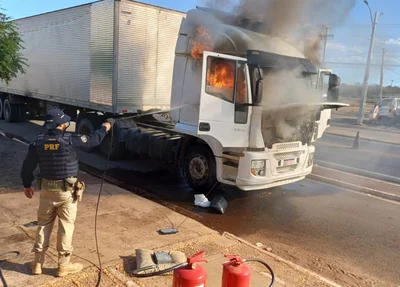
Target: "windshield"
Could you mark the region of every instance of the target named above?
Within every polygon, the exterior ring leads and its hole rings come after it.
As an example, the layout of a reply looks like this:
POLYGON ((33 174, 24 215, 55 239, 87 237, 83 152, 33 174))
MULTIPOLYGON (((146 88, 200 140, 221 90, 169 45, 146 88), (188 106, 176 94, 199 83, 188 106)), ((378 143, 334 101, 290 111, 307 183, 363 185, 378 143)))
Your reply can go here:
MULTIPOLYGON (((263 109, 262 132, 266 147, 271 148, 274 143, 300 141, 304 144, 310 144, 315 126, 315 121, 320 110, 311 104, 321 101, 321 93, 315 89, 315 83, 316 79, 313 79, 313 75, 297 70, 263 68, 263 99, 261 103, 263 109)), ((251 83, 254 91, 257 80, 260 78, 256 68, 251 70, 251 83)))
MULTIPOLYGON (((298 70, 293 70, 269 68, 264 68, 263 71, 264 76, 263 83, 263 88, 264 88, 262 105, 266 108, 287 104, 306 103, 310 103, 319 102, 321 99, 321 93, 318 93, 315 88, 316 75, 305 73, 298 70)), ((256 84, 260 77, 256 67, 250 70, 252 90, 255 93, 256 84)))

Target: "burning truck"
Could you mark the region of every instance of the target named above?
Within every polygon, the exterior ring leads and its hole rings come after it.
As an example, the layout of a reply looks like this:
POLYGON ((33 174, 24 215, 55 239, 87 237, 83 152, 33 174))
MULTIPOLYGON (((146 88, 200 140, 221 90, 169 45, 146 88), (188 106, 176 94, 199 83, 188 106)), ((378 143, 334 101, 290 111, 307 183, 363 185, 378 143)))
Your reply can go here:
POLYGON ((315 148, 313 144, 329 126, 331 109, 347 106, 338 102, 338 89, 341 79, 329 70, 317 70, 314 64, 293 46, 284 40, 260 32, 257 28, 260 23, 246 19, 236 24, 230 14, 218 10, 199 8, 184 13, 128 0, 105 0, 14 21, 20 29, 25 48, 24 54, 29 64, 27 71, 8 84, 0 83, 0 114, 8 122, 23 121, 28 113, 30 117, 45 115, 47 109, 60 107, 76 121, 76 133, 88 134, 98 127, 104 118, 118 118, 111 135, 102 143, 101 150, 115 161, 129 154, 156 159, 179 167, 186 182, 194 191, 203 192, 211 190, 218 183, 232 185, 244 190, 258 190, 295 182, 311 173, 315 148), (326 97, 322 95, 326 80, 329 82, 326 97))

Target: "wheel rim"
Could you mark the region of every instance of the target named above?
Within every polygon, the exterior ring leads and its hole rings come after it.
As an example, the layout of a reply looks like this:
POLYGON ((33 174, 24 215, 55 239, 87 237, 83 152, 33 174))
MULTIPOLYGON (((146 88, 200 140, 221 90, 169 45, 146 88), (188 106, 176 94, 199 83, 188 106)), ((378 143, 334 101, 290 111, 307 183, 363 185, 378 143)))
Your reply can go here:
POLYGON ((189 173, 192 179, 198 182, 201 182, 207 179, 209 172, 209 165, 207 160, 204 156, 197 154, 192 157, 189 162, 189 173))

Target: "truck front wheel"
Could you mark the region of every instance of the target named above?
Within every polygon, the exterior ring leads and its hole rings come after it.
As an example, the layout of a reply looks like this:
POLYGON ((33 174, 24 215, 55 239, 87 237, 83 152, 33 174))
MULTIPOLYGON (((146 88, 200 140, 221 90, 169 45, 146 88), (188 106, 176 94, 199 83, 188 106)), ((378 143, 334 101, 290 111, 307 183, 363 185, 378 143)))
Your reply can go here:
POLYGON ((215 186, 217 182, 216 173, 216 164, 214 155, 208 147, 204 145, 194 145, 189 148, 184 157, 183 162, 181 168, 183 176, 187 184, 197 193, 201 193, 208 194, 211 190, 215 186))

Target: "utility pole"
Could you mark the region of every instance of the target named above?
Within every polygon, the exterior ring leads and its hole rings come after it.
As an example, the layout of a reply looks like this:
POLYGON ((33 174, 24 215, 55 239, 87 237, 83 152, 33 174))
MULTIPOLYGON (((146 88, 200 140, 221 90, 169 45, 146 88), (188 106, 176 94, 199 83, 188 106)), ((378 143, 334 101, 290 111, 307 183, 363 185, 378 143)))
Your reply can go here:
POLYGON ((363 124, 364 116, 364 112, 365 104, 367 99, 368 89, 369 80, 371 64, 371 60, 373 52, 375 37, 376 28, 378 21, 378 12, 375 12, 375 17, 372 24, 373 25, 371 38, 368 57, 367 62, 365 74, 363 88, 361 97, 361 101, 360 105, 358 118, 357 122, 358 126, 363 124))
POLYGON ((393 87, 393 84, 394 80, 391 80, 391 87, 393 87))
POLYGON ((383 93, 383 89, 384 73, 384 67, 385 55, 386 51, 385 48, 383 48, 382 59, 381 71, 380 86, 380 100, 382 100, 383 93))
POLYGON ((320 38, 324 40, 323 57, 322 61, 323 65, 323 67, 325 67, 326 51, 327 46, 327 42, 328 38, 333 38, 334 36, 335 35, 330 35, 328 34, 330 27, 324 25, 325 33, 324 35, 320 34, 320 38))

